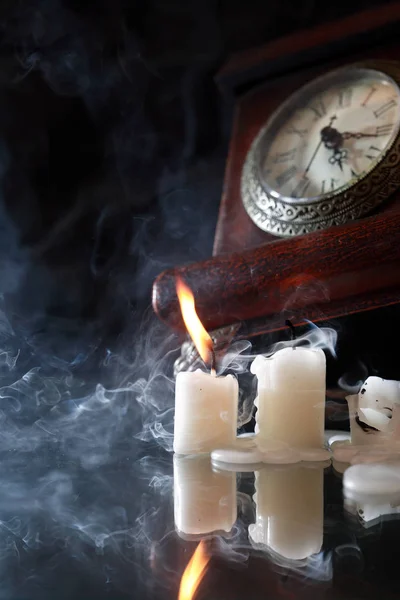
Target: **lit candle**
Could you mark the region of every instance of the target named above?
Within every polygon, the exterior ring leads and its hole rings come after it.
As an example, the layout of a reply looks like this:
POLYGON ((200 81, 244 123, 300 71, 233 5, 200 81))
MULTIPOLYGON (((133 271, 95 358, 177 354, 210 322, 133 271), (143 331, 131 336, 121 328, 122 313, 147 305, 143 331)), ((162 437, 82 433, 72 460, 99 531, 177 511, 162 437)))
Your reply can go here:
POLYGON ((255 487, 256 491, 254 498, 256 505, 256 523, 249 526, 249 535, 252 542, 257 545, 264 546, 281 556, 290 560, 301 560, 319 552, 322 546, 323 538, 323 474, 324 466, 301 466, 297 465, 277 466, 269 465, 256 473, 255 487))
POLYGON ((257 442, 260 447, 267 446, 269 442, 282 442, 294 448, 303 448, 322 447, 324 440, 325 401, 326 385, 325 381, 326 371, 326 359, 322 350, 299 347, 289 347, 280 350, 270 357, 258 356, 251 365, 251 372, 258 377, 258 397, 256 401, 257 410, 256 419, 257 442))
POLYGON ((219 531, 230 531, 235 523, 237 514, 236 489, 236 472, 220 471, 213 470, 209 457, 182 457, 174 456, 174 505, 175 525, 178 532, 191 536, 197 536, 219 531))
POLYGON ((217 377, 214 368, 214 357, 212 341, 196 314, 193 295, 190 290, 182 281, 177 280, 177 292, 185 324, 200 355, 206 364, 211 364, 211 374, 200 371, 190 372, 182 372, 178 374, 176 379, 175 402, 174 451, 179 454, 209 453, 214 449, 229 446, 235 441, 237 428, 238 396, 238 381, 231 375, 217 377))

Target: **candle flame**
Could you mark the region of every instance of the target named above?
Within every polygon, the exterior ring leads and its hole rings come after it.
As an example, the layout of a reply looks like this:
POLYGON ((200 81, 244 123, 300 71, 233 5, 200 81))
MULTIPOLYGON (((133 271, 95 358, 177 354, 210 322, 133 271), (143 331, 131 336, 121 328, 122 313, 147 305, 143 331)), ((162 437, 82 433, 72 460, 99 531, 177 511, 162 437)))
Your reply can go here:
POLYGON ((188 332, 203 361, 209 365, 211 362, 212 371, 214 371, 213 366, 213 343, 211 338, 198 317, 195 307, 195 303, 193 294, 189 287, 180 279, 178 277, 176 284, 176 288, 183 319, 188 332))
POLYGON ((211 557, 206 553, 204 540, 202 540, 197 547, 184 572, 181 581, 178 600, 192 600, 205 574, 207 565, 211 557))

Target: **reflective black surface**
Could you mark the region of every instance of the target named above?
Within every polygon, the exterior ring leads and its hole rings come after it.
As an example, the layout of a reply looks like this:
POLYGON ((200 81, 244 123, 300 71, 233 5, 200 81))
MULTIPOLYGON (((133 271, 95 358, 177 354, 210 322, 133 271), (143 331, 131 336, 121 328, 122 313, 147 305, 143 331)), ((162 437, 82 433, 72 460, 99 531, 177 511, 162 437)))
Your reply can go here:
MULTIPOLYGON (((13 333, 6 314, 2 312, 2 366, 0 449, 0 565, 3 597, 9 600, 60 598, 90 599, 113 598, 177 598, 180 579, 194 550, 202 539, 211 558, 197 597, 207 599, 268 598, 357 600, 361 598, 397 598, 400 588, 397 566, 400 560, 398 507, 400 500, 361 498, 356 502, 343 497, 341 465, 317 465, 262 466, 251 472, 236 473, 214 468, 207 457, 175 459, 171 452, 173 424, 174 382, 169 376, 178 343, 154 322, 149 323, 136 356, 125 337, 119 352, 104 351, 100 369, 84 371, 53 358, 46 365, 37 365, 38 353, 30 354, 13 333)), ((339 398, 329 399, 327 424, 347 428, 347 417, 339 398)), ((254 395, 250 377, 240 375, 244 394, 254 395)))

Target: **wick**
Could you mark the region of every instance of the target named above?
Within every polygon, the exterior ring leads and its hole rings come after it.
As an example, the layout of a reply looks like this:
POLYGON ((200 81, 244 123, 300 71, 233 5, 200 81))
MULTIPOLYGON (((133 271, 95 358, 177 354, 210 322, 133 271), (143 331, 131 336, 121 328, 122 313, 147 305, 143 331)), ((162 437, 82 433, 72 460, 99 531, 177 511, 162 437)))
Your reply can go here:
POLYGON ((294 326, 292 322, 288 319, 285 321, 285 325, 290 329, 290 338, 292 341, 296 340, 296 331, 294 326))
POLYGON ((216 358, 214 349, 213 346, 210 350, 211 357, 210 372, 212 376, 216 376, 216 358))

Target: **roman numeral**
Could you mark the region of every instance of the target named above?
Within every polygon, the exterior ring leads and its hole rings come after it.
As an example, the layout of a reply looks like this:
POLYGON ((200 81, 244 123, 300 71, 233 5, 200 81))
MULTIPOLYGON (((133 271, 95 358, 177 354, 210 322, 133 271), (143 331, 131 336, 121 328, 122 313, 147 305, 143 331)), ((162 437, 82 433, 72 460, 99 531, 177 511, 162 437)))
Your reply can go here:
POLYGON ((353 91, 352 88, 344 88, 339 90, 338 107, 341 108, 346 108, 350 106, 351 104, 353 91))
POLYGON ((393 127, 393 123, 389 123, 391 124, 387 124, 379 126, 376 129, 376 136, 381 136, 387 135, 391 133, 393 127))
POLYGON ((369 101, 371 97, 377 90, 377 88, 376 87, 372 87, 371 89, 362 103, 361 106, 366 106, 367 102, 369 101))
POLYGON ((299 129, 294 126, 289 126, 286 133, 298 135, 301 138, 307 135, 308 131, 307 129, 299 129))
POLYGON ((317 119, 320 119, 326 115, 326 109, 324 104, 322 98, 319 98, 314 105, 309 105, 308 108, 314 112, 316 116, 317 119))
POLYGON ((311 183, 309 179, 305 177, 303 177, 297 184, 294 189, 290 197, 297 198, 305 197, 305 194, 310 184, 311 183))
POLYGON ((368 150, 369 154, 364 155, 371 160, 375 160, 381 152, 381 149, 378 148, 372 145, 371 145, 368 150))
POLYGON ((321 185, 321 194, 325 194, 325 190, 326 180, 322 180, 321 185))
POLYGON ((374 114, 376 118, 380 118, 384 113, 396 106, 397 102, 393 99, 392 99, 387 102, 379 107, 377 110, 373 111, 374 114))
POLYGON ((331 178, 331 182, 330 191, 334 191, 335 190, 337 186, 336 185, 338 181, 337 179, 333 178, 331 178))
POLYGON ((281 163, 288 162, 294 159, 297 149, 298 148, 294 148, 285 152, 277 153, 274 158, 273 161, 275 163, 281 163))
POLYGON ((351 173, 352 177, 358 177, 358 173, 356 173, 351 167, 351 173))
POLYGON ((297 172, 297 168, 293 165, 287 169, 276 178, 276 181, 279 187, 281 187, 287 183, 296 173, 297 172))

